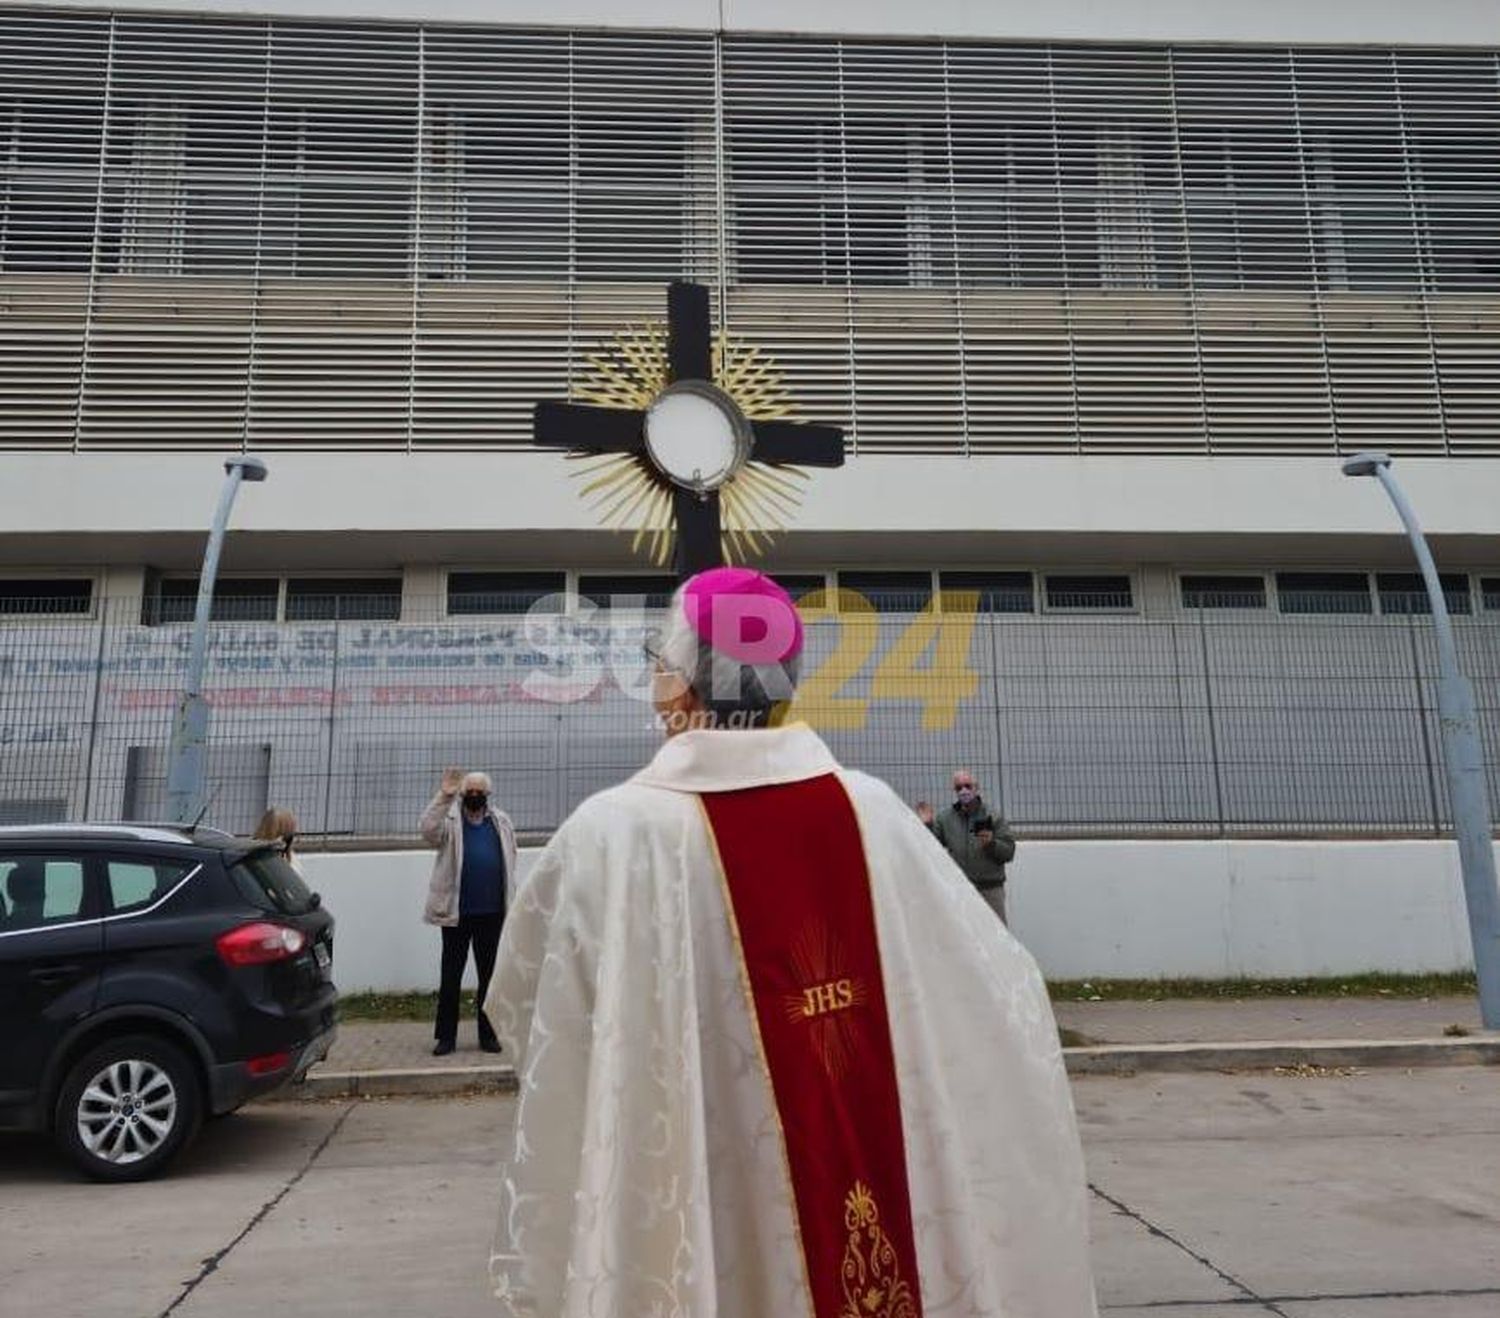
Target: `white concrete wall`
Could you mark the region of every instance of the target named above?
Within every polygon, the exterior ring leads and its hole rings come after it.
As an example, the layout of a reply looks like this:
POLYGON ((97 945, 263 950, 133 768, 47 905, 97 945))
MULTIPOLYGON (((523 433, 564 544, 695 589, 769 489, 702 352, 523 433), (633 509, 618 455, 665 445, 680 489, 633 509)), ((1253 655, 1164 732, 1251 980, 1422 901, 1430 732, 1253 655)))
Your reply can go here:
MULTIPOLYGON (((1289 977, 1380 971, 1445 973, 1473 966, 1455 847, 1435 841, 1280 842, 1238 841, 1038 841, 1024 843, 1010 884, 1013 927, 1052 978, 1289 977)), ((431 854, 407 852, 307 855, 308 878, 337 918, 335 980, 344 991, 430 989, 437 985, 439 934, 420 920, 431 854)), ((537 853, 522 852, 523 876, 537 853)))
MULTIPOLYGON (((1400 537, 1388 504, 1370 482, 1344 479, 1335 459, 1259 457, 953 456, 858 455, 832 478, 812 482, 793 524, 798 532, 926 534, 994 530, 1000 517, 1012 534, 1218 534, 1338 537, 1364 535, 1400 537)), ((270 455, 271 483, 242 492, 234 508, 234 529, 246 532, 496 532, 594 532, 598 519, 552 453, 362 453, 358 459, 359 480, 349 481, 350 454, 281 452, 270 455)), ((0 526, 11 536, 73 531, 100 534, 201 533, 223 480, 220 461, 211 453, 16 452, 6 455, 6 480, 0 483, 0 526)), ((1488 459, 1403 459, 1398 468, 1403 484, 1433 535, 1493 536, 1500 497, 1500 464, 1488 459)))
MULTIPOLYGON (((1406 0, 1190 0, 1052 0, 1043 6, 1028 0, 742 0, 131 0, 130 10, 349 17, 491 24, 754 32, 1044 40, 1319 43, 1491 44, 1500 39, 1500 20, 1493 0, 1435 0, 1419 5, 1406 0)), ((55 7, 98 8, 98 0, 49 0, 55 7)), ((32 4, 35 0, 3 0, 13 4, 32 4)))
MULTIPOLYGON (((439 980, 440 931, 421 922, 432 861, 432 852, 412 850, 393 852, 307 854, 302 857, 307 880, 335 918, 335 981, 342 991, 436 989, 439 980)), ((521 852, 520 869, 523 880, 538 852, 533 848, 521 852)), ((472 961, 464 982, 473 987, 472 961)))
POLYGON ((1402 840, 1337 842, 1224 841, 1220 842, 1073 841, 1028 843, 1021 850, 1011 890, 1013 926, 1052 978, 1295 977, 1378 971, 1444 973, 1473 967, 1456 847, 1447 842, 1402 840))

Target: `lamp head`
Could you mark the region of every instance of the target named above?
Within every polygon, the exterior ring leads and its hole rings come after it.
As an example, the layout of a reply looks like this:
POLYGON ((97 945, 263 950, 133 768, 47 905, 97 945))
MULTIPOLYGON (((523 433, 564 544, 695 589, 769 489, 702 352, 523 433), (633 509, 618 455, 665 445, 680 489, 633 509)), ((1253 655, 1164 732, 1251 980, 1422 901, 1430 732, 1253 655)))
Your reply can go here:
POLYGON ((243 482, 261 482, 267 480, 268 470, 266 463, 257 457, 243 456, 224 461, 224 468, 227 474, 238 469, 243 482))
POLYGON ((1390 455, 1376 451, 1365 451, 1351 456, 1342 462, 1342 473, 1347 476, 1367 476, 1374 475, 1378 469, 1389 467, 1392 462, 1390 455))

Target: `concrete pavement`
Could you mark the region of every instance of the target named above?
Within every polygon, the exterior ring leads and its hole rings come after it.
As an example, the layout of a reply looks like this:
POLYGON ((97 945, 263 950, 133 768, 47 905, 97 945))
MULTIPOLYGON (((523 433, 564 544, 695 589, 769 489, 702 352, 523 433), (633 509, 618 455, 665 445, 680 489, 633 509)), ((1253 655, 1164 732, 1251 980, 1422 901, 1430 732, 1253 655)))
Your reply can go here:
MULTIPOLYGON (((1347 1075, 1194 1075, 1079 1079, 1075 1091, 1093 1188, 1096 1279, 1105 1318, 1228 1318, 1245 1313, 1290 1318, 1494 1318, 1500 1300, 1500 1069, 1460 1068, 1347 1075)), ((14 1137, 0 1138, 0 1318, 258 1318, 275 1306, 308 1318, 479 1318, 493 1314, 483 1269, 496 1219, 495 1167, 512 1118, 512 1100, 490 1096, 436 1101, 409 1099, 261 1105, 210 1126, 170 1178, 144 1186, 98 1187, 76 1181, 43 1144, 14 1137)))

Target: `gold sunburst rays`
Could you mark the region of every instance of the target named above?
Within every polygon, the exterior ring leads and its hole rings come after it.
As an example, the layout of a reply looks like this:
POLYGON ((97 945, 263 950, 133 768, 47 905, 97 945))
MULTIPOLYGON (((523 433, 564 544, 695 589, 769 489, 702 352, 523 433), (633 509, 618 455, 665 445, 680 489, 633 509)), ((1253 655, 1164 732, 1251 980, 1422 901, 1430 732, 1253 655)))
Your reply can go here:
MULTIPOLYGON (((581 465, 575 474, 585 481, 580 492, 607 528, 632 532, 631 549, 661 567, 670 561, 675 541, 672 485, 643 454, 570 454, 581 465)), ((726 562, 741 562, 760 554, 794 517, 809 476, 802 468, 757 463, 753 458, 720 490, 721 544, 726 562)), ((612 337, 600 351, 588 357, 586 374, 573 394, 578 401, 627 410, 645 410, 669 382, 666 327, 654 324, 625 329, 612 337)), ((772 359, 759 347, 717 334, 711 352, 713 378, 751 421, 787 418, 793 414, 792 400, 772 359)))

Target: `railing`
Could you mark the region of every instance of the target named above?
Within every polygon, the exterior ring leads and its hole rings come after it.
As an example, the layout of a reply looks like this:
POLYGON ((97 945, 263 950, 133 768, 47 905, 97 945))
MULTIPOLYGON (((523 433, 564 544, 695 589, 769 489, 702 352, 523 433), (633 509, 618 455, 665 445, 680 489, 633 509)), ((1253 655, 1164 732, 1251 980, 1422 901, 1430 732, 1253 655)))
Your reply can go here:
MULTIPOLYGON (((1246 620, 1203 612, 1169 618, 809 611, 808 652, 796 711, 822 731, 843 762, 887 778, 907 800, 945 801, 950 771, 967 767, 1016 827, 1034 835, 1440 832, 1449 824, 1437 741, 1431 632, 1423 617, 1246 620)), ((488 770, 500 801, 525 831, 549 831, 584 797, 633 773, 659 745, 641 639, 656 618, 622 612, 450 618, 406 601, 404 621, 215 623, 210 652, 209 822, 245 832, 269 803, 293 809, 304 834, 367 838, 407 835, 447 764, 488 770)), ((189 646, 186 625, 143 626, 140 602, 111 600, 89 617, 37 613, 0 622, 0 822, 162 818, 170 718, 189 646)), ((1492 792, 1500 788, 1500 625, 1460 620, 1464 664, 1478 690, 1492 792)))

